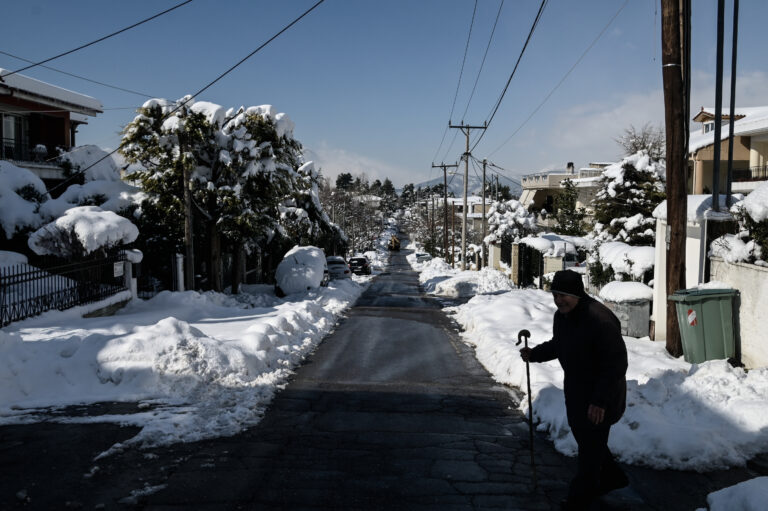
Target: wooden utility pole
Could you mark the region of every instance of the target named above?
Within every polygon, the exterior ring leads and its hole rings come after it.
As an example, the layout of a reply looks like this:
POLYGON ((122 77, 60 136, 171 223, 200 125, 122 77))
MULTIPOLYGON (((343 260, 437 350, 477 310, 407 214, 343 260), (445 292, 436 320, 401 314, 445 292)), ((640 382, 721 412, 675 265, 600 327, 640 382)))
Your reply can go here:
POLYGON ((487 159, 483 159, 482 193, 482 229, 481 252, 481 268, 486 266, 486 251, 485 247, 486 229, 486 173, 487 159))
POLYGON ((444 177, 444 225, 443 248, 443 257, 447 259, 448 249, 448 220, 447 197, 447 168, 457 168, 458 164, 450 164, 441 163, 440 165, 436 165, 432 162, 432 168, 438 167, 443 169, 444 177))
POLYGON ((431 204, 432 208, 431 223, 431 254, 433 257, 436 255, 435 250, 435 202, 434 193, 431 193, 431 204))
POLYGON ((463 156, 465 160, 465 169, 463 187, 463 216, 462 231, 461 254, 461 269, 466 271, 466 242, 467 220, 467 206, 468 184, 468 173, 469 159, 471 155, 469 147, 471 129, 487 129, 487 124, 480 126, 460 125, 453 125, 449 123, 450 128, 460 129, 465 134, 466 140, 466 150, 463 156))
MULTIPOLYGON (((675 291, 686 288, 685 275, 685 251, 687 192, 687 151, 686 128, 687 120, 685 112, 687 103, 686 84, 682 76, 690 61, 689 56, 685 54, 685 67, 683 63, 683 42, 687 34, 683 33, 690 12, 683 12, 681 17, 681 3, 685 4, 686 0, 661 0, 662 8, 662 68, 665 108, 666 149, 667 161, 667 220, 669 237, 667 257, 666 294, 671 296, 675 291)), ((675 303, 667 300, 666 315, 666 350, 675 357, 682 355, 682 348, 675 303)))

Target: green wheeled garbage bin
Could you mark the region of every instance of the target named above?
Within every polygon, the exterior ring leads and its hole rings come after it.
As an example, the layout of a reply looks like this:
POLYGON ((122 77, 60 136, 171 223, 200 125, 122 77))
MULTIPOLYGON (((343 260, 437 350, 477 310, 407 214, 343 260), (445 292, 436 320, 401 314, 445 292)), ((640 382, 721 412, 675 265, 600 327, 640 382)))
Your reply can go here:
POLYGON ((733 289, 694 289, 679 290, 667 298, 675 303, 682 343, 684 358, 688 363, 699 363, 710 360, 735 358, 736 353, 734 315, 734 302, 739 292, 733 289))

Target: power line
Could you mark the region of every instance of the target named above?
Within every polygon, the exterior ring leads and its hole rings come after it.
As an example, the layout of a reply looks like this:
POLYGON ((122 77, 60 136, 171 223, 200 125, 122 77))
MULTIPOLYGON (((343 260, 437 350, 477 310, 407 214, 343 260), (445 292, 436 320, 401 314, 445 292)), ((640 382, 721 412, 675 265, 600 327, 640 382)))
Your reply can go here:
POLYGON ((486 48, 482 59, 478 73, 476 78, 468 101, 462 117, 466 117, 467 112, 472 100, 478 84, 480 76, 482 72, 487 55, 492 42, 493 38, 500 16, 504 4, 504 0, 501 0, 500 4, 486 48))
MULTIPOLYGON (((448 125, 450 125, 454 111, 462 78, 472 31, 473 29, 477 6, 477 0, 475 0, 472 16, 467 39, 459 77, 451 109, 449 115, 449 121, 448 125)), ((439 145, 432 160, 436 160, 444 141, 449 128, 450 127, 446 126, 439 145)), ((453 144, 453 141, 446 152, 446 156, 453 144)), ((453 139, 455 142, 455 135, 453 139)), ((445 157, 441 159, 445 160, 445 157)))
MULTIPOLYGON (((243 63, 278 37, 294 25, 326 0, 320 0, 294 20, 249 54, 194 94, 171 111, 164 115, 163 119, 166 119, 185 105, 195 97, 199 95, 243 63)), ((107 154, 84 169, 74 173, 69 177, 49 190, 49 193, 54 191, 107 158, 116 153, 122 147, 122 143, 116 149, 107 154)))
POLYGON ((93 41, 85 44, 73 49, 59 54, 44 60, 31 64, 30 65, 9 73, 0 76, 0 80, 1 82, 3 77, 12 75, 43 64, 80 50, 100 42, 152 20, 176 9, 191 2, 193 0, 186 0, 168 9, 136 23, 93 41))
MULTIPOLYGON (((548 0, 542 0, 538 11, 530 30, 522 49, 511 74, 510 75, 501 94, 494 107, 485 125, 490 125, 497 112, 520 63, 535 30, 538 24, 548 0)), ((485 132, 483 132, 473 145, 472 151, 482 139, 485 132)))
MULTIPOLYGON (((40 67, 76 78, 96 84, 144 97, 150 98, 157 97, 152 95, 112 85, 106 83, 91 79, 71 73, 48 66, 40 65, 40 67)), ((1 54, 26 62, 35 64, 33 63, 35 62, 0 50, 0 54, 1 54)), ((2 76, 8 76, 7 74, 2 76)))
POLYGON ((567 78, 583 59, 607 30, 613 22, 630 1, 626 0, 601 31, 557 84, 547 95, 542 101, 523 122, 503 143, 491 152, 490 151, 489 156, 494 154, 507 144, 538 111, 549 99, 552 95, 564 82, 567 78))

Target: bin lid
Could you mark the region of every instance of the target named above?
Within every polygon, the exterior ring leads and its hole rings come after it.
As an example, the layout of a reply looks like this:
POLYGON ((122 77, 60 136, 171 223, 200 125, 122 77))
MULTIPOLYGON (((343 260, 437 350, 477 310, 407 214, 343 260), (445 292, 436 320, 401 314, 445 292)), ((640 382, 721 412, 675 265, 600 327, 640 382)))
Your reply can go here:
POLYGON ((692 298, 694 299, 713 298, 723 296, 735 296, 740 292, 736 289, 726 288, 728 289, 690 288, 691 289, 678 290, 672 295, 668 296, 668 300, 675 301, 686 301, 692 298))

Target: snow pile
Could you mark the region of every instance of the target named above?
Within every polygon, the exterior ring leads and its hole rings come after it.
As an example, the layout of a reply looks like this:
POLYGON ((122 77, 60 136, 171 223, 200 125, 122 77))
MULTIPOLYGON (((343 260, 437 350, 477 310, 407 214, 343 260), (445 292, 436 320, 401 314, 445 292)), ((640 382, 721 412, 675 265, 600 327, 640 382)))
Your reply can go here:
POLYGON ((11 266, 28 263, 28 258, 24 255, 19 253, 1 250, 0 251, 0 268, 4 267, 11 266))
POLYGON ((763 255, 760 247, 754 240, 748 239, 746 240, 740 235, 727 234, 713 241, 710 246, 710 250, 708 255, 720 257, 729 263, 751 260, 753 257, 759 259, 763 255))
POLYGON ((520 240, 520 243, 527 245, 541 252, 546 256, 562 257, 567 253, 577 253, 577 249, 590 249, 592 241, 582 237, 576 236, 560 235, 552 233, 541 233, 535 236, 528 236, 520 240))
POLYGON ((709 494, 707 498, 707 503, 709 511, 729 511, 733 510, 746 511, 762 511, 765 507, 768 500, 768 477, 763 476, 751 479, 709 494))
POLYGON ((111 154, 95 145, 86 145, 76 147, 68 152, 61 155, 60 159, 70 163, 74 169, 84 171, 84 176, 85 182, 96 181, 120 181, 120 169, 116 160, 119 156, 111 154))
MULTIPOLYGON (((269 286, 243 286, 257 293, 232 296, 209 292, 161 293, 147 302, 134 301, 115 316, 83 319, 76 311, 53 311, 0 330, 0 424, 12 424, 59 419, 67 422, 110 421, 141 426, 143 430, 126 445, 158 445, 231 435, 257 423, 276 390, 285 384, 292 370, 332 328, 337 317, 358 298, 364 287, 350 280, 334 281, 327 288, 295 295, 289 301, 276 298, 269 286), (50 418, 42 408, 106 401, 140 401, 140 413, 115 416, 50 418)), ((124 447, 118 444, 112 450, 124 447)))
POLYGON ((505 239, 517 239, 526 234, 537 230, 536 221, 536 215, 530 212, 517 200, 513 199, 505 202, 494 202, 489 211, 487 221, 489 229, 489 233, 483 242, 490 244, 503 241, 505 239))
POLYGON ((442 258, 434 258, 423 263, 417 263, 415 253, 405 256, 414 269, 420 272, 419 280, 423 288, 427 293, 451 298, 469 297, 474 295, 494 293, 501 291, 507 291, 513 288, 513 284, 505 274, 494 269, 486 267, 478 271, 452 269, 442 258))
MULTIPOLYGON (((692 365, 668 355, 663 344, 625 336, 629 358, 627 408, 625 415, 612 429, 609 446, 621 461, 661 469, 697 470, 702 471, 741 465, 756 454, 768 450, 768 416, 763 412, 768 398, 768 369, 758 369, 746 372, 721 360, 692 365)), ((477 357, 499 382, 526 389, 525 365, 519 357, 516 333, 524 327, 531 332, 530 346, 534 346, 550 339, 554 307, 551 294, 537 290, 513 290, 502 294, 475 296, 467 304, 449 309, 465 330, 464 340, 475 346, 477 357)), ((539 430, 547 432, 558 450, 569 455, 575 455, 576 445, 567 423, 562 386, 563 373, 557 360, 530 366, 533 407, 539 430)), ((527 413, 527 400, 521 400, 521 410, 527 413)))
POLYGON ((82 206, 69 209, 60 217, 31 234, 28 240, 29 248, 39 255, 86 255, 95 251, 133 242, 138 236, 138 229, 128 220, 110 211, 105 211, 95 206, 82 206), (75 253, 81 251, 85 253, 75 253))
MULTIPOLYGON (((724 220, 728 220, 732 219, 732 215, 728 211, 725 194, 721 194, 719 198, 720 212, 716 212, 712 209, 713 201, 712 195, 687 195, 687 221, 690 223, 701 223, 705 218, 710 221, 719 219, 724 220)), ((652 214, 654 218, 667 221, 667 200, 660 203, 654 210, 652 214)), ((733 194, 733 201, 739 201, 743 199, 743 195, 739 194, 733 194)))

